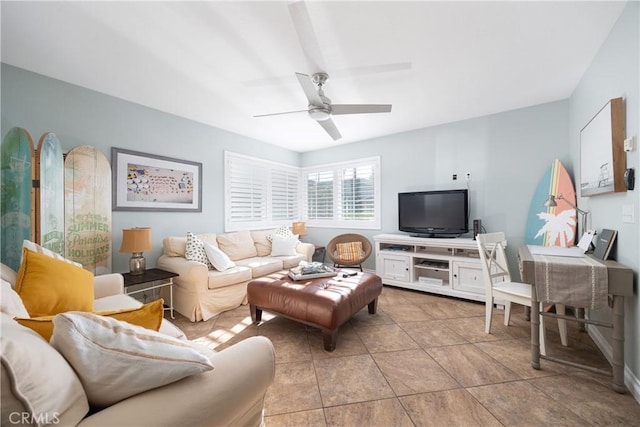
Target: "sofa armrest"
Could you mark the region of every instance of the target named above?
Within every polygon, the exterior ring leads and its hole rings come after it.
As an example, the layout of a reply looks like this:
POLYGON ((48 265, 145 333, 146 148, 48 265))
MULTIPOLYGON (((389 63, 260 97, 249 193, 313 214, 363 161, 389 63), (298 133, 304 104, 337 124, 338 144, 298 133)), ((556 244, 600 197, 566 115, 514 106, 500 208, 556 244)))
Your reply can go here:
POLYGON ((190 261, 183 257, 170 257, 162 254, 157 260, 157 264, 159 268, 179 274, 180 276, 173 278, 174 286, 179 286, 197 292, 206 292, 208 289, 208 269, 205 264, 195 261, 190 261))
POLYGON ((311 262, 314 254, 315 252, 315 245, 310 243, 308 243, 300 242, 296 247, 296 252, 297 252, 305 256, 306 260, 306 261, 311 262))
POLYGON ((111 274, 100 275, 94 277, 94 299, 102 298, 113 295, 122 294, 124 293, 124 279, 122 275, 118 273, 113 273, 111 274))
POLYGON ((271 340, 262 336, 255 336, 246 339, 212 356, 211 359, 214 369, 205 373, 194 375, 168 385, 142 393, 119 402, 84 419, 78 426, 102 426, 107 425, 130 426, 170 426, 185 425, 202 426, 207 425, 218 426, 261 425, 265 394, 274 377, 275 371, 275 354, 271 340))

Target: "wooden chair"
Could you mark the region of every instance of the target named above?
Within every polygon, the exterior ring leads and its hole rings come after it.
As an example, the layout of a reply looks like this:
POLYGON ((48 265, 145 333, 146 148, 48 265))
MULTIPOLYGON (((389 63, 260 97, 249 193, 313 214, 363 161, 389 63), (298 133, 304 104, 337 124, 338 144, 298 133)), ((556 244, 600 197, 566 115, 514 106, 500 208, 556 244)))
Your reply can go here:
POLYGON ((336 235, 327 245, 326 254, 334 264, 334 267, 358 267, 362 272, 362 263, 368 259, 372 252, 372 245, 368 238, 359 234, 351 233, 336 235), (355 254, 355 256, 346 258, 340 256, 338 249, 338 244, 352 243, 353 242, 360 242, 362 246, 362 250, 360 254, 355 254))
MULTIPOLYGON (((531 308, 531 285, 512 281, 509 270, 503 244, 506 236, 501 231, 496 233, 478 234, 476 238, 479 253, 482 264, 485 286, 485 304, 486 308, 485 317, 485 333, 490 333, 493 308, 496 299, 504 302, 505 306, 504 325, 509 325, 512 302, 531 308)), ((545 340, 545 330, 542 316, 540 316, 540 348, 541 354, 546 355, 545 340)), ((566 320, 558 319, 562 345, 567 346, 566 320)), ((564 305, 556 304, 557 314, 564 314, 565 310, 564 305)))

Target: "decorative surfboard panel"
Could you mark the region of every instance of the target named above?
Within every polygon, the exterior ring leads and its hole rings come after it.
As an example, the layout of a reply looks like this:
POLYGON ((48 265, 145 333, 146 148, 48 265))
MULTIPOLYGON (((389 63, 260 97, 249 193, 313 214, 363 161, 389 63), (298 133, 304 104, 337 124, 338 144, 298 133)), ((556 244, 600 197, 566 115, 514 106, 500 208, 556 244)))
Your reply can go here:
POLYGON ((65 257, 80 263, 88 270, 97 275, 111 273, 111 167, 105 156, 97 149, 87 145, 72 148, 67 154, 64 163, 65 181, 65 257))
POLYGON ((548 246, 574 246, 575 240, 577 216, 576 210, 567 203, 568 201, 575 206, 576 202, 575 188, 567 171, 557 158, 543 176, 535 190, 530 207, 527 220, 525 236, 525 244, 548 246), (561 194, 567 200, 556 199, 557 207, 546 207, 545 203, 551 195, 557 196, 561 194))
POLYGON ((36 190, 38 203, 36 219, 39 225, 38 230, 38 241, 40 245, 54 252, 64 256, 64 158, 60 141, 54 133, 49 132, 42 135, 38 144, 37 154, 39 158, 38 166, 39 186, 36 190))
POLYGON ((34 156, 34 146, 31 137, 27 131, 21 128, 14 127, 7 133, 2 142, 1 151, 1 201, 0 205, 1 239, 1 262, 17 271, 20 265, 23 240, 35 240, 35 194, 32 183, 35 177, 34 156))

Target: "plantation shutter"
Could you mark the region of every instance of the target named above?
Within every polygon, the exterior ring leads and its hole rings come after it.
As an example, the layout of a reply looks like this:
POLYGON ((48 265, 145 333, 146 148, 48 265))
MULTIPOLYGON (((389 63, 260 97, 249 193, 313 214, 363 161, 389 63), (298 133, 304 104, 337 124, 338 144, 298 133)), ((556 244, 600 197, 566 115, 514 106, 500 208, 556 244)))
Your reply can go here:
POLYGON ((299 212, 299 207, 298 203, 299 197, 299 172, 294 170, 274 169, 271 175, 271 184, 272 204, 271 209, 273 221, 292 221, 298 218, 299 212))
POLYGON ((319 220, 328 219, 333 219, 333 194, 334 172, 330 169, 329 171, 315 172, 307 174, 307 215, 308 219, 315 219, 319 220))
POLYGON ((242 159, 230 159, 227 164, 228 170, 227 178, 228 180, 227 190, 228 208, 228 221, 235 224, 250 224, 256 222, 265 221, 267 218, 267 175, 266 170, 253 162, 242 159))
POLYGON ((341 196, 339 199, 339 211, 343 220, 372 220, 375 216, 375 173, 373 165, 364 165, 355 167, 346 168, 341 171, 341 196))
POLYGON ((299 199, 300 175, 299 168, 242 155, 225 152, 225 231, 229 231, 249 229, 263 229, 283 225, 289 225, 300 218, 299 199))

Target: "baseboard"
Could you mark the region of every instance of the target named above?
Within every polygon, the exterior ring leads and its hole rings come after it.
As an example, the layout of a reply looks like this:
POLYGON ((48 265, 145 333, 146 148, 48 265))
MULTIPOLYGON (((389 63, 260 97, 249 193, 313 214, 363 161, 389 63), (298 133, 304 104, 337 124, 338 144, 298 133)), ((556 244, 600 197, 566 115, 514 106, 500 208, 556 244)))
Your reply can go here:
MULTIPOLYGON (((587 325, 587 331, 589 335, 608 361, 611 363, 612 357, 612 347, 608 341, 604 337, 601 333, 598 328, 592 325, 587 325)), ((640 379, 636 377, 629 367, 625 363, 624 372, 624 381, 625 385, 629 390, 634 399, 640 404, 640 379)))

